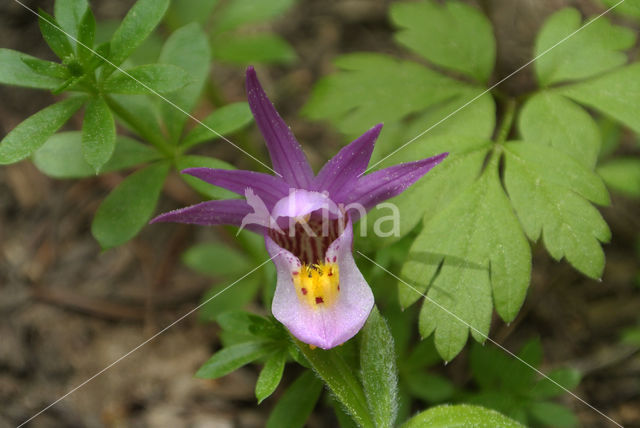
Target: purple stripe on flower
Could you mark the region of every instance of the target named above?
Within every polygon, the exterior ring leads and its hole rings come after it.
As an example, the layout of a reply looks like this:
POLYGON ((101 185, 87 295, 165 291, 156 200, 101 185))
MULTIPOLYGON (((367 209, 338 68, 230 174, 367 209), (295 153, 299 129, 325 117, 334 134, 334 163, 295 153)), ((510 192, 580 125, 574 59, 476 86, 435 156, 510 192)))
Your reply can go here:
POLYGON ((246 74, 246 87, 249 104, 258 126, 265 140, 272 162, 274 170, 281 175, 283 179, 293 187, 307 189, 310 185, 313 178, 313 172, 300 145, 289 128, 277 112, 260 85, 253 67, 249 67, 246 74))

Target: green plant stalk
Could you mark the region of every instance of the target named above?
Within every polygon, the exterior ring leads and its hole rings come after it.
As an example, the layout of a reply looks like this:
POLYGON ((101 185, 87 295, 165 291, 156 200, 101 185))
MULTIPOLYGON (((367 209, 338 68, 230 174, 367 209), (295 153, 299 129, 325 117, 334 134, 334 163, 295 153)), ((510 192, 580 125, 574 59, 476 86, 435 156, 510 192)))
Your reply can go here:
POLYGON ((513 122, 515 116, 516 104, 516 99, 510 98, 506 101, 505 112, 502 118, 502 121, 496 135, 496 143, 504 143, 508 137, 512 128, 513 122))
POLYGON ((154 137, 152 133, 148 132, 146 128, 136 120, 135 116, 129 112, 126 108, 107 95, 103 96, 110 109, 114 112, 124 121, 128 124, 146 140, 153 145, 169 159, 174 159, 176 154, 175 148, 168 143, 163 139, 154 137))
POLYGON ((358 425, 363 428, 367 428, 375 426, 368 409, 366 398, 361 384, 355 374, 353 369, 348 365, 339 353, 337 348, 329 350, 323 350, 319 348, 312 349, 309 345, 302 342, 292 337, 296 345, 310 364, 314 371, 324 382, 330 389, 358 425))

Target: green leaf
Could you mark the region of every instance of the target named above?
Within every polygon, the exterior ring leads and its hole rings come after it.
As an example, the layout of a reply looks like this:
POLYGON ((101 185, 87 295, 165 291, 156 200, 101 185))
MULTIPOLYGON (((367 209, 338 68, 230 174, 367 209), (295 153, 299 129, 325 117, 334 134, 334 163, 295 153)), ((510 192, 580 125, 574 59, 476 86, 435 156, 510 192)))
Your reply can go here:
POLYGON ((110 53, 109 60, 116 66, 120 65, 151 33, 161 20, 169 6, 170 0, 138 0, 124 18, 112 38, 110 44, 110 53))
POLYGON ((276 321, 244 311, 238 310, 226 312, 220 315, 216 320, 222 329, 235 335, 242 336, 262 337, 267 336, 270 336, 263 333, 272 331, 276 321))
POLYGON ((17 162, 27 157, 45 143, 45 141, 63 125, 67 122, 72 115, 78 110, 85 101, 85 97, 73 97, 59 102, 48 107, 34 114, 22 122, 6 135, 0 143, 0 164, 8 164, 17 162))
MULTIPOLYGON (((409 256, 402 269, 402 276, 421 293, 428 292, 420 314, 420 333, 424 338, 435 331, 435 345, 440 355, 447 361, 455 357, 466 343, 470 324, 472 334, 477 341, 484 341, 488 333, 491 319, 492 299, 500 316, 507 321, 513 320, 523 302, 530 279, 531 265, 530 249, 500 183, 497 168, 497 160, 495 156, 481 177, 427 223, 412 245, 409 256)), ((400 283, 400 290, 408 285, 400 283)))
POLYGON ((437 403, 451 399, 455 391, 455 387, 447 378, 437 375, 430 374, 423 371, 413 371, 406 374, 403 379, 412 395, 429 403, 437 403))
POLYGON ((47 61, 42 60, 20 52, 4 48, 0 48, 0 80, 0 84, 20 86, 39 89, 47 89, 52 90, 58 87, 64 83, 65 77, 62 77, 60 67, 66 70, 62 65, 47 61))
POLYGON ((202 25, 206 24, 210 17, 214 7, 217 5, 219 0, 182 0, 178 2, 172 2, 165 17, 165 21, 171 29, 176 29, 191 23, 197 22, 202 25))
POLYGON ((39 25, 43 37, 53 52, 61 59, 73 54, 73 50, 68 38, 61 28, 54 17, 50 15, 40 8, 39 13, 39 25))
POLYGON ((286 391, 278 401, 270 414, 266 424, 267 428, 279 428, 283 427, 292 428, 302 428, 313 410, 321 394, 323 385, 321 381, 310 371, 305 371, 286 391))
POLYGON ((567 96, 582 104, 591 107, 629 127, 637 133, 640 133, 640 117, 637 113, 640 109, 640 63, 635 63, 587 81, 558 88, 557 92, 567 96))
POLYGON ((528 100, 522 109, 519 119, 519 127, 521 135, 525 141, 542 144, 552 147, 574 158, 591 170, 595 165, 600 148, 600 133, 597 125, 588 112, 563 96, 547 91, 536 94, 528 100))
POLYGON ((571 8, 566 8, 555 13, 546 21, 537 38, 535 48, 535 55, 537 59, 534 64, 538 82, 543 86, 565 81, 578 80, 594 76, 622 65, 627 61, 627 57, 622 51, 630 48, 635 43, 635 36, 632 30, 627 28, 613 25, 605 18, 597 17, 587 23, 578 31, 581 26, 581 17, 578 10, 571 8))
POLYGON ((378 309, 374 307, 361 333, 360 362, 364 391, 375 426, 380 428, 387 427, 393 427, 397 414, 397 371, 393 337, 385 320, 380 314, 378 309))
MULTIPOLYGON (((55 0, 54 11, 56 19, 62 29, 74 38, 78 38, 79 28, 83 18, 89 6, 87 0, 55 0)), ((76 43, 70 38, 70 42, 73 46, 76 43)))
POLYGON ((356 53, 339 57, 335 62, 339 72, 323 78, 314 85, 311 97, 302 112, 311 119, 328 119, 343 132, 350 135, 360 134, 376 123, 382 122, 386 124, 396 122, 411 113, 420 112, 427 108, 460 94, 460 92, 470 88, 462 83, 444 76, 414 62, 403 61, 382 54, 356 53))
POLYGON ((91 50, 94 46, 96 27, 96 23, 95 18, 90 8, 87 8, 78 28, 78 42, 76 49, 78 57, 83 64, 88 65, 93 58, 94 54, 91 50))
POLYGON ((640 4, 638 4, 637 0, 627 0, 623 2, 619 0, 601 0, 607 7, 614 8, 612 12, 624 15, 637 21, 640 21, 640 4))
POLYGON ((547 378, 541 379, 534 387, 530 389, 529 394, 538 400, 551 398, 562 395, 566 392, 553 382, 550 380, 552 380, 569 390, 575 389, 581 381, 581 374, 577 369, 567 368, 560 368, 550 372, 547 378))
POLYGON ((159 162, 146 167, 127 176, 103 201, 97 211, 92 224, 92 234, 105 250, 122 244, 133 238, 148 221, 153 213, 165 179, 169 170, 169 165, 165 162, 159 162))
MULTIPOLYGON (((178 66, 187 71, 189 82, 184 88, 167 96, 170 101, 186 112, 190 112, 195 106, 201 93, 208 75, 210 59, 210 50, 206 36, 198 24, 194 23, 183 27, 172 33, 164 45, 158 62, 178 66)), ((163 100, 160 104, 160 110, 166 127, 173 142, 177 143, 188 117, 185 113, 163 100)))
POLYGON ((461 2, 448 2, 442 5, 432 1, 424 1, 413 3, 393 3, 390 11, 392 22, 401 29, 395 36, 398 42, 437 65, 459 72, 486 83, 490 75, 495 62, 496 48, 490 21, 480 11, 461 2))
POLYGON ((529 411, 536 420, 546 426, 551 426, 561 428, 570 428, 578 426, 578 421, 576 416, 567 408, 558 404, 549 402, 538 402, 531 404, 529 411))
POLYGON ((181 144, 184 148, 188 148, 208 140, 213 140, 232 133, 248 125, 253 119, 249 106, 246 102, 237 102, 219 108, 210 114, 199 124, 190 131, 182 141, 181 144))
POLYGON ((182 254, 182 260, 187 266, 196 271, 206 275, 216 277, 241 274, 251 269, 250 260, 243 254, 233 248, 221 243, 210 242, 193 246, 182 254))
POLYGON ((218 33, 232 30, 246 24, 264 21, 281 15, 294 4, 296 0, 274 0, 266 1, 244 0, 236 0, 226 3, 216 14, 213 27, 215 33, 218 33))
POLYGON ((228 276, 225 281, 210 288, 203 296, 201 300, 202 305, 199 310, 198 317, 201 321, 209 322, 218 320, 219 317, 226 312, 239 310, 244 308, 255 299, 260 287, 263 283, 260 275, 256 273, 249 276, 238 281, 238 279, 247 273, 250 269, 250 267, 234 276, 228 276), (231 288, 226 288, 232 284, 231 288))
POLYGON ((105 81, 103 87, 104 91, 108 93, 127 94, 169 93, 184 87, 190 81, 189 76, 185 70, 180 67, 169 64, 148 64, 132 68, 122 73, 115 74, 105 81))
MULTIPOLYGON (((39 170, 50 177, 63 179, 68 178, 81 178, 95 175, 95 170, 86 161, 83 157, 81 132, 73 131, 54 134, 33 155, 33 162, 39 170)), ((124 136, 117 136, 115 148, 110 160, 104 165, 101 171, 106 172, 114 171, 132 167, 144 163, 159 159, 160 155, 155 149, 124 136)))
POLYGON ((402 425, 402 428, 419 428, 423 427, 438 428, 472 427, 477 428, 525 428, 521 424, 495 411, 478 406, 462 404, 460 405, 443 405, 431 408, 418 414, 402 425))
POLYGON ((508 193, 528 238, 536 242, 542 233, 545 245, 551 256, 558 261, 564 256, 576 269, 593 278, 600 278, 604 266, 604 254, 599 242, 607 242, 610 238, 610 231, 600 214, 587 200, 604 205, 610 201, 604 185, 598 176, 567 156, 557 151, 538 144, 513 142, 505 145, 505 168, 504 179, 508 193))
POLYGON ((273 393, 281 381, 286 361, 286 352, 277 352, 267 360, 257 380, 255 388, 255 394, 259 404, 273 393))
POLYGON ((208 379, 213 379, 221 377, 268 354, 273 351, 273 345, 266 341, 260 340, 241 343, 226 347, 215 353, 197 372, 195 376, 199 378, 208 379))
MULTIPOLYGON (((194 189, 203 195, 210 199, 226 199, 237 198, 238 195, 228 190, 208 183, 200 179, 187 174, 182 174, 181 178, 194 189)), ((205 156, 191 155, 185 155, 177 159, 176 165, 177 169, 181 171, 188 168, 203 167, 218 169, 226 169, 230 170, 235 169, 233 166, 221 160, 205 156)))
POLYGON ((112 94, 104 97, 113 113, 117 115, 128 128, 144 139, 155 144, 162 145, 166 140, 165 136, 158 121, 159 113, 157 104, 151 101, 148 97, 136 95, 118 95, 112 94))
POLYGON ((361 427, 373 427, 374 423, 369 412, 367 400, 363 391, 363 388, 353 370, 340 353, 340 349, 334 348, 329 350, 325 350, 318 348, 312 349, 306 344, 294 339, 296 344, 316 373, 324 382, 332 392, 336 399, 343 405, 345 409, 361 427))
POLYGON ((602 177, 604 181, 612 190, 631 197, 640 197, 640 159, 629 157, 623 157, 611 160, 603 164, 597 168, 598 174, 602 177))
POLYGON ((231 35, 225 34, 217 37, 212 40, 213 53, 214 58, 220 61, 243 65, 258 63, 268 64, 272 63, 279 64, 289 64, 295 61, 297 56, 290 44, 281 37, 274 34, 264 33, 263 34, 241 35, 231 35))
POLYGON ((116 132, 115 123, 110 110, 105 101, 101 98, 92 98, 87 104, 82 129, 82 149, 84 157, 88 164, 94 168, 96 174, 100 172, 103 166, 109 159, 114 151, 116 139, 116 132))

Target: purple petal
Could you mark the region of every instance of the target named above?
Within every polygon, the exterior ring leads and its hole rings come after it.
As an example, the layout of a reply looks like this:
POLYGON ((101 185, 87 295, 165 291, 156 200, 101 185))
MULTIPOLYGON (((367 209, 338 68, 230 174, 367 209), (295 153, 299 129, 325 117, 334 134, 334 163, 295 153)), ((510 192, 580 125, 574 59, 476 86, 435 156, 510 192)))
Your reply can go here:
POLYGON ((252 171, 238 170, 231 170, 204 168, 191 168, 181 171, 184 173, 189 174, 211 184, 227 189, 240 195, 244 195, 247 188, 252 189, 257 196, 262 199, 269 208, 273 207, 277 201, 287 196, 289 192, 289 188, 285 182, 281 178, 270 175, 252 171))
POLYGON ((281 175, 283 179, 293 187, 300 188, 309 188, 313 178, 313 173, 302 149, 289 128, 279 115, 262 88, 253 67, 248 67, 246 74, 246 85, 248 101, 254 117, 265 140, 272 162, 274 170, 281 175))
POLYGON ((251 208, 243 199, 234 199, 230 200, 222 200, 208 201, 187 207, 171 211, 160 215, 151 220, 150 223, 163 222, 173 222, 204 225, 217 225, 226 224, 239 226, 246 215, 252 212, 251 208))
POLYGON ((340 279, 340 291, 337 299, 331 307, 316 309, 299 299, 293 283, 292 273, 300 269, 301 263, 294 255, 278 246, 270 237, 266 237, 267 248, 276 263, 278 279, 272 305, 272 311, 275 318, 285 325, 294 336, 304 342, 325 349, 329 349, 341 344, 353 337, 362 327, 366 321, 374 303, 373 295, 367 283, 354 262, 351 248, 353 235, 351 222, 348 223, 344 231, 331 245, 327 252, 327 257, 335 257, 338 264, 340 279))
MULTIPOLYGON (((419 161, 404 163, 377 171, 359 178, 354 188, 346 189, 342 194, 335 196, 336 201, 346 204, 360 204, 367 210, 372 209, 377 204, 400 194, 448 156, 448 153, 443 153, 436 156, 419 161)), ((357 217, 352 220, 356 221, 357 217)))
POLYGON ((318 191, 328 191, 331 196, 341 189, 351 187, 360 174, 364 172, 368 164, 373 150, 374 144, 380 133, 383 124, 378 124, 366 132, 361 136, 343 148, 330 160, 325 165, 318 174, 314 181, 314 189, 318 191))

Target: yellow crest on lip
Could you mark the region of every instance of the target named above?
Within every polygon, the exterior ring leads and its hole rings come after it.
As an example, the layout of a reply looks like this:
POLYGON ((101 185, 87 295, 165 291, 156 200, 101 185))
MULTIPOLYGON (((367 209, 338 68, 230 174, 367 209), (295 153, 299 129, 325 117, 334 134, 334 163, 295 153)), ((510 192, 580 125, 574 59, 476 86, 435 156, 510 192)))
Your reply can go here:
POLYGON ((340 291, 339 280, 339 271, 337 263, 323 263, 310 265, 303 264, 298 271, 292 272, 293 282, 299 299, 314 309, 318 309, 330 307, 336 300, 340 291))

